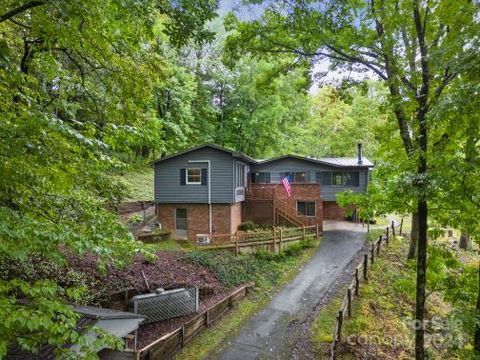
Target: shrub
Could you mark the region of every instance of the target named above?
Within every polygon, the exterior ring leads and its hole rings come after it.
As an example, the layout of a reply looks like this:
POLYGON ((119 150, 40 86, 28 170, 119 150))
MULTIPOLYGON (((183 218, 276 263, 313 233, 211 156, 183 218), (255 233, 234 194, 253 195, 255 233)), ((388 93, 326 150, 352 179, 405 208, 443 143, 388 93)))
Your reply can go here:
POLYGON ((239 225, 237 229, 241 231, 252 231, 256 229, 256 225, 251 221, 245 221, 239 225))
POLYGON ((130 216, 128 220, 129 223, 133 225, 135 225, 141 223, 143 220, 143 216, 139 214, 135 214, 131 216, 130 216))

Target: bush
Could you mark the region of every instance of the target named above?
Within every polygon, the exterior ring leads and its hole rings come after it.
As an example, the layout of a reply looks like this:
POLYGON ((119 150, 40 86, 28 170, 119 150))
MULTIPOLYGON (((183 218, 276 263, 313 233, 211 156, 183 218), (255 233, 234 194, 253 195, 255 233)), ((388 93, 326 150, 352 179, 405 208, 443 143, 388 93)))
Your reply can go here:
POLYGON ((286 249, 282 252, 284 252, 286 256, 296 256, 300 254, 304 249, 314 247, 315 245, 314 241, 311 239, 305 239, 307 240, 302 240, 299 242, 291 245, 286 249))
POLYGON ((192 251, 185 254, 184 259, 190 262, 205 266, 212 270, 222 284, 228 287, 233 287, 250 282, 265 282, 275 285, 280 278, 285 264, 291 263, 292 259, 288 259, 300 254, 305 249, 315 246, 313 239, 306 239, 290 246, 279 254, 276 254, 262 250, 254 254, 237 256, 228 251, 217 251, 213 252, 205 251, 192 251))
POLYGON ((209 268, 214 271, 219 281, 224 285, 228 287, 234 287, 239 285, 257 280, 258 274, 263 274, 266 276, 273 276, 272 266, 268 266, 271 261, 263 259, 250 255, 236 256, 230 252, 226 251, 211 252, 203 251, 192 251, 185 255, 186 260, 209 268))
POLYGON ((256 229, 256 225, 251 221, 245 221, 239 225, 237 229, 241 231, 252 231, 256 229))
POLYGON ((135 225, 141 223, 143 220, 143 216, 139 214, 135 214, 131 216, 130 216, 128 220, 129 223, 133 225, 135 225))

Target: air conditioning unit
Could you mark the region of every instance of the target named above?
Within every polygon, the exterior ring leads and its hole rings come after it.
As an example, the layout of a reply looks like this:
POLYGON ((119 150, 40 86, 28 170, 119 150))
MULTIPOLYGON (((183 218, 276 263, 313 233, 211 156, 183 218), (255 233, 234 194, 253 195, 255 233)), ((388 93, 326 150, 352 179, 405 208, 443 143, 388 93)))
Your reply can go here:
POLYGON ((209 234, 197 234, 196 237, 197 244, 203 245, 207 245, 211 243, 211 238, 209 234))

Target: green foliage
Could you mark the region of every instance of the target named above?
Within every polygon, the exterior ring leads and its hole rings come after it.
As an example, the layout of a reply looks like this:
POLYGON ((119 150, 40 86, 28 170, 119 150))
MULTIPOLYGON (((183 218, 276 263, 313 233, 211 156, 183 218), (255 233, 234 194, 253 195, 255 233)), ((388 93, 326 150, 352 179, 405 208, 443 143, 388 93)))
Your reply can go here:
POLYGON ((186 260, 212 269, 221 283, 228 287, 233 287, 250 282, 254 282, 258 284, 265 283, 274 285, 278 283, 282 273, 281 269, 287 264, 293 261, 293 258, 297 256, 305 249, 315 246, 314 240, 308 240, 289 246, 286 250, 279 254, 274 254, 270 252, 262 251, 252 255, 243 255, 237 256, 228 251, 192 251, 185 254, 186 260))
POLYGON ((312 98, 312 117, 303 122, 300 134, 302 141, 294 145, 295 151, 302 154, 320 156, 356 156, 356 146, 359 141, 364 145, 364 155, 374 161, 379 142, 379 137, 376 130, 385 124, 387 118, 382 106, 386 98, 385 90, 379 82, 370 81, 364 83, 367 88, 366 92, 359 86, 354 86, 347 90, 330 86, 323 86, 312 98), (345 100, 346 95, 349 99, 345 100))
POLYGON ((333 340, 333 335, 339 308, 343 300, 344 293, 344 289, 341 289, 333 299, 320 310, 313 323, 311 339, 314 350, 317 354, 324 353, 326 349, 323 347, 330 347, 330 345, 333 340))
MULTIPOLYGON (((110 263, 122 265, 143 249, 105 206, 120 201, 125 197, 125 186, 109 175, 117 170, 125 168, 124 161, 150 147, 160 147, 167 142, 158 135, 164 128, 163 119, 156 115, 154 106, 155 90, 165 84, 172 65, 160 48, 171 47, 192 39, 199 42, 209 37, 202 24, 214 16, 216 1, 155 1, 39 1, 31 8, 22 10, 17 1, 3 1, 0 20, 0 136, 0 264, 5 265, 19 263, 21 268, 27 268, 33 254, 49 262, 64 266, 66 253, 82 256, 90 252, 97 256, 99 266, 104 269, 110 263), (16 9, 18 13, 11 17, 8 11, 16 9)), ((33 352, 40 344, 49 344, 61 350, 65 344, 77 344, 85 357, 92 357, 101 342, 112 345, 103 335, 96 341, 84 339, 75 331, 76 318, 66 303, 94 302, 85 298, 82 291, 87 280, 77 273, 67 272, 64 279, 53 277, 55 282, 42 278, 45 268, 31 269, 27 279, 10 272, 2 277, 0 288, 0 357, 4 357, 8 348, 15 345, 33 352)))
POLYGON ((186 251, 193 250, 193 246, 190 242, 185 240, 180 240, 168 239, 166 240, 161 240, 156 243, 146 245, 147 247, 153 249, 151 250, 155 252, 160 251, 186 251))
POLYGON ((251 221, 244 221, 246 222, 242 222, 238 227, 238 230, 243 231, 252 231, 256 229, 256 225, 251 221))

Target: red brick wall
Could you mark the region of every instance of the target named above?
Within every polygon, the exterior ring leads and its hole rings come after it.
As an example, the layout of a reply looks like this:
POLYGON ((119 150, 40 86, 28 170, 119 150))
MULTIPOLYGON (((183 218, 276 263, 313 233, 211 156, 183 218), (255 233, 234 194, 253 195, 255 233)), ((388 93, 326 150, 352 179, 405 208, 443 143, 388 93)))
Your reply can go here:
POLYGON ((231 208, 231 226, 230 233, 232 233, 232 234, 236 232, 238 227, 242 221, 242 204, 243 203, 239 202, 237 203, 232 205, 231 208))
MULTIPOLYGON (((292 194, 289 198, 282 184, 273 184, 251 185, 253 187, 266 188, 265 192, 262 190, 256 192, 261 195, 266 194, 270 194, 276 199, 280 199, 288 204, 289 207, 295 209, 297 201, 315 201, 316 205, 316 221, 321 224, 323 217, 323 203, 321 199, 320 184, 306 183, 308 184, 292 184, 292 194)), ((272 201, 260 200, 247 200, 245 207, 245 218, 261 224, 273 224, 273 216, 272 201)))
POLYGON ((345 210, 338 205, 335 201, 324 201, 323 203, 324 219, 327 220, 345 220, 345 210))
POLYGON ((246 220, 251 221, 257 224, 264 224, 273 225, 273 202, 270 200, 256 200, 252 201, 246 201, 244 205, 244 214, 243 219, 246 220))
MULTIPOLYGON (((175 208, 183 208, 187 209, 187 234, 189 240, 194 240, 197 234, 208 234, 209 230, 209 209, 208 204, 157 204, 157 208, 158 220, 164 228, 172 231, 175 236, 175 208)), ((237 205, 223 204, 212 204, 212 232, 215 234, 231 234, 232 226, 238 222, 237 213, 241 215, 241 210, 236 209, 237 205)))

